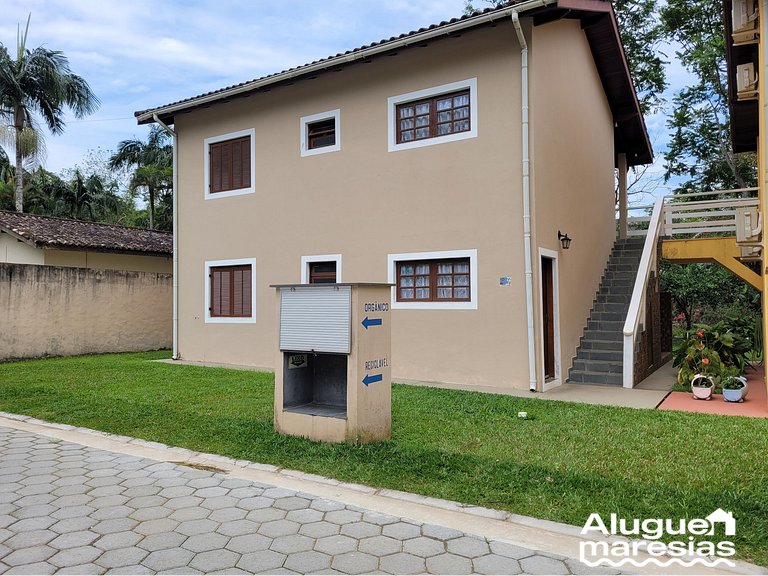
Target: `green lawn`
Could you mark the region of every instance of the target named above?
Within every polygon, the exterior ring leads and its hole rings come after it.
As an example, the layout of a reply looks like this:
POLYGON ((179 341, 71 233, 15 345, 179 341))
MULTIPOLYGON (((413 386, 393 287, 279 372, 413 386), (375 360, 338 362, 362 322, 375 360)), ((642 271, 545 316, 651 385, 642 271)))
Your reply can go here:
POLYGON ((740 558, 768 565, 768 420, 597 406, 398 385, 393 386, 393 431, 392 440, 364 446, 322 444, 273 433, 273 378, 271 374, 146 362, 169 356, 166 352, 40 360, 0 364, 0 410, 137 437, 197 450, 303 470, 344 480, 420 493, 583 526, 591 512, 616 513, 625 518, 702 518, 719 507, 733 511, 738 521, 736 545, 740 558), (519 410, 528 411, 528 421, 516 418, 519 410))

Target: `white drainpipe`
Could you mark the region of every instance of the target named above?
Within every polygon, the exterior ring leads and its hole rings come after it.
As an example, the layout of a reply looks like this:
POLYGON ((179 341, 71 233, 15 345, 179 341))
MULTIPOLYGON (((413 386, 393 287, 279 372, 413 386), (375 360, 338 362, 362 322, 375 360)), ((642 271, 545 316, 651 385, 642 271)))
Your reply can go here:
POLYGON ((173 268, 172 291, 173 297, 172 312, 173 316, 172 323, 173 336, 172 353, 172 359, 175 360, 179 359, 178 346, 178 233, 178 204, 177 200, 178 176, 178 160, 177 156, 178 140, 177 134, 170 128, 160 120, 157 114, 153 114, 153 120, 156 122, 172 136, 173 142, 173 153, 172 168, 173 172, 172 195, 172 200, 173 206, 172 210, 173 232, 172 240, 173 244, 173 268))

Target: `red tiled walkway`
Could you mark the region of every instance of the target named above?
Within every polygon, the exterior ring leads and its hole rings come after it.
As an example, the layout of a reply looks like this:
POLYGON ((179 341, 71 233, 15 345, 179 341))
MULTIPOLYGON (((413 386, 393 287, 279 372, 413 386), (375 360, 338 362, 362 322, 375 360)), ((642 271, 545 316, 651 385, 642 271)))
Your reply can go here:
POLYGON ((761 417, 768 418, 768 395, 766 391, 764 366, 755 370, 748 369, 747 374, 749 391, 746 399, 741 403, 725 402, 720 394, 714 394, 711 400, 707 401, 694 399, 691 393, 685 392, 671 392, 657 408, 663 410, 674 410, 703 413, 752 417, 761 417))

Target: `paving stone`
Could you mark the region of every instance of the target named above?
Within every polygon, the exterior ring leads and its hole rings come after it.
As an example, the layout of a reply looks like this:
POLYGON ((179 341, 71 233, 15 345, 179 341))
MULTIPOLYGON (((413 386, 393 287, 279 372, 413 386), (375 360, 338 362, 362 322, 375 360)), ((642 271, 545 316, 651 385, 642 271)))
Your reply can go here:
POLYGON ((472 563, 468 558, 448 553, 435 556, 426 559, 427 571, 433 574, 472 574, 472 563))
POLYGON ((143 565, 155 571, 167 571, 176 568, 186 568, 189 563, 194 556, 193 552, 180 548, 176 547, 169 549, 165 549, 151 552, 142 562, 143 565))
POLYGON ((294 496, 286 496, 288 497, 279 498, 275 500, 274 506, 279 509, 290 511, 300 510, 308 508, 310 504, 310 500, 294 496))
POLYGON ((276 487, 270 487, 264 491, 263 496, 276 499, 287 497, 295 496, 297 495, 295 491, 287 489, 276 487))
POLYGON ((111 575, 111 574, 122 575, 138 575, 155 574, 155 571, 142 565, 134 565, 107 570, 106 574, 111 575))
POLYGON ((139 533, 147 535, 164 532, 168 532, 174 530, 179 526, 179 522, 176 521, 169 518, 163 518, 161 519, 151 520, 139 523, 135 526, 134 530, 139 533))
POLYGON ((185 541, 187 537, 181 534, 174 532, 161 532, 149 535, 142 539, 137 545, 139 547, 147 550, 151 552, 179 547, 185 541))
POLYGON ((264 522, 259 528, 257 532, 265 536, 273 538, 295 534, 297 533, 300 526, 298 523, 286 520, 274 520, 276 521, 264 522))
POLYGON ((98 523, 98 521, 87 516, 85 517, 79 517, 61 520, 50 526, 50 530, 51 530, 60 534, 65 534, 71 532, 89 529, 98 523))
MULTIPOLYGON (((163 488, 153 485, 145 488, 151 488, 154 490, 160 490, 156 494, 161 497, 170 499, 183 497, 192 495, 195 491, 195 489, 189 486, 184 485, 163 488)), ((137 489, 143 487, 135 487, 137 489)))
MULTIPOLYGON (((47 544, 58 537, 59 533, 46 529, 44 530, 35 530, 18 533, 4 540, 3 545, 11 549, 19 549, 31 546, 38 546, 47 544)), ((15 533, 10 531, 8 532, 15 533)))
POLYGON ((496 574, 510 574, 508 575, 520 574, 522 570, 517 560, 503 556, 493 554, 490 554, 473 559, 473 566, 475 571, 481 574, 493 575, 496 574))
POLYGON ((19 519, 42 517, 46 517, 58 509, 56 507, 49 504, 42 504, 30 506, 21 506, 17 500, 16 505, 21 507, 11 515, 19 519))
POLYGON ((394 574, 417 574, 424 573, 425 569, 425 559, 406 553, 398 553, 391 555, 382 557, 380 561, 380 568, 382 571, 394 574))
POLYGON ((341 528, 341 534, 347 535, 359 539, 380 535, 383 529, 380 526, 361 521, 342 525, 341 528))
POLYGON ((533 555, 535 551, 525 548, 504 542, 492 541, 489 544, 492 553, 514 559, 521 559, 533 555))
POLYGON ((378 558, 369 554, 356 551, 334 556, 331 563, 331 567, 344 573, 349 574, 369 574, 376 570, 378 563, 378 558))
MULTIPOLYGON (((23 497, 15 501, 15 506, 20 507, 35 506, 39 505, 50 504, 57 498, 51 494, 38 494, 35 495, 23 497)), ((0 482, 4 481, 2 477, 0 477, 0 482)), ((56 503, 54 506, 58 506, 56 503)))
POLYGON ((107 520, 112 519, 125 518, 132 514, 135 510, 126 506, 111 506, 98 509, 90 515, 93 518, 100 520, 107 520))
POLYGON ((5 528, 13 524, 19 520, 9 514, 0 515, 0 528, 5 528))
POLYGON ((71 532, 57 536, 57 537, 49 542, 49 545, 60 550, 82 546, 88 546, 101 536, 100 535, 91 531, 78 531, 76 532, 71 532))
MULTIPOLYGON (((261 496, 263 493, 264 489, 255 486, 251 486, 250 483, 247 483, 241 487, 237 487, 231 490, 230 496, 240 499, 244 499, 261 496)), ((224 486, 225 482, 221 484, 224 486)))
POLYGON ((216 496, 218 497, 205 498, 200 504, 200 506, 209 509, 214 510, 222 508, 231 507, 236 505, 239 500, 230 496, 216 496))
POLYGON ((176 510, 185 508, 194 507, 198 507, 203 499, 195 496, 184 496, 182 497, 172 498, 167 501, 164 505, 165 507, 176 510))
POLYGON ((396 523, 387 525, 382 527, 382 535, 402 540, 415 538, 421 535, 421 529, 419 526, 401 521, 396 523))
POLYGON ((121 493, 128 498, 134 498, 148 496, 153 496, 157 495, 161 492, 161 488, 157 486, 151 485, 145 485, 141 486, 138 486, 126 489, 121 493))
POLYGON ((216 532, 230 537, 239 536, 247 534, 255 534, 261 524, 252 521, 243 519, 244 520, 235 520, 221 523, 221 525, 216 528, 216 532))
POLYGON ((375 536, 373 537, 365 538, 359 541, 358 548, 361 552, 365 552, 379 556, 383 556, 401 552, 402 548, 402 542, 399 540, 385 536, 375 536))
POLYGON ((102 496, 91 501, 90 505, 95 508, 101 509, 110 507, 119 506, 126 503, 130 498, 120 494, 112 494, 114 495, 102 496))
POLYGON ((591 567, 581 562, 567 558, 564 562, 570 571, 571 574, 578 575, 616 575, 621 573, 618 570, 604 566, 591 567))
POLYGON ((70 566, 84 564, 92 562, 102 555, 103 551, 92 546, 80 546, 77 547, 59 551, 47 560, 51 564, 58 567, 70 566))
POLYGON ((426 537, 418 537, 416 538, 407 540, 403 542, 403 551, 410 554, 424 558, 433 556, 444 553, 446 551, 444 541, 426 537))
POLYGON ((264 508, 262 509, 253 510, 247 514, 246 519, 251 521, 260 523, 269 522, 276 520, 281 520, 285 518, 287 514, 286 511, 273 508, 264 508))
POLYGON ((270 508, 274 503, 274 499, 261 496, 240 499, 235 506, 249 511, 270 508))
POLYGON ((250 534, 248 535, 239 536, 229 539, 225 547, 235 552, 243 554, 264 550, 267 550, 274 539, 257 534, 250 534))
POLYGON ((115 518, 101 521, 91 527, 92 531, 103 535, 116 532, 121 532, 137 528, 138 522, 130 518, 115 518))
POLYGON ((256 573, 265 571, 270 572, 282 567, 286 559, 286 555, 269 550, 264 550, 251 553, 243 554, 235 566, 250 573, 256 573))
POLYGON ((359 512, 346 509, 341 510, 335 510, 326 513, 324 518, 326 521, 335 523, 340 525, 360 521, 363 515, 359 512))
POLYGON ((235 566, 240 559, 240 555, 228 550, 218 550, 214 551, 209 551, 196 554, 189 564, 191 568, 199 570, 204 573, 208 573, 212 571, 226 569, 235 566))
POLYGON ((317 510, 324 512, 327 512, 343 510, 346 506, 344 504, 339 502, 325 499, 313 499, 310 505, 311 508, 317 510))
POLYGON ((137 509, 129 515, 129 517, 139 522, 164 518, 169 516, 173 511, 167 508, 160 506, 153 506, 151 507, 142 507, 137 509))
POLYGON ((285 554, 290 554, 312 550, 315 543, 315 539, 305 536, 297 534, 293 534, 288 536, 283 536, 275 538, 271 544, 270 549, 285 554))
POLYGON ((464 536, 463 532, 450 528, 429 524, 424 524, 421 528, 422 534, 425 536, 442 540, 447 540, 464 536))
POLYGON ((213 511, 203 508, 191 507, 189 508, 183 508, 173 511, 168 517, 172 520, 180 522, 207 518, 213 511))
POLYGON ((230 507, 212 511, 208 517, 211 520, 222 523, 231 521, 242 520, 247 515, 247 511, 240 508, 230 507))
POLYGON ((36 517, 32 518, 28 518, 16 521, 5 526, 12 531, 19 532, 25 532, 39 530, 44 530, 55 524, 56 520, 48 517, 36 517))
POLYGON ((317 570, 330 568, 331 557, 322 553, 314 551, 306 551, 292 554, 288 556, 284 564, 284 568, 303 574, 317 570))
POLYGON ((144 549, 136 547, 127 547, 106 551, 95 561, 95 563, 104 568, 117 568, 139 564, 150 552, 144 549))
POLYGON ((45 562, 36 562, 31 564, 27 564, 22 566, 10 568, 5 574, 26 574, 30 575, 47 574, 53 574, 57 569, 56 567, 45 562))
POLYGON ((362 520, 365 522, 382 526, 395 523, 401 520, 397 517, 386 514, 381 513, 372 511, 367 511, 363 513, 362 520))
POLYGON ((3 558, 3 564, 13 567, 40 562, 43 562, 59 551, 49 546, 41 545, 43 546, 29 546, 12 552, 3 558))
POLYGON ((228 494, 229 490, 220 486, 209 486, 211 487, 197 489, 193 495, 204 498, 210 498, 224 496, 228 494))
POLYGON ((448 552, 469 558, 476 558, 490 553, 490 548, 487 542, 483 539, 467 536, 462 537, 448 541, 447 546, 448 552))
POLYGON ((89 495, 73 493, 71 494, 62 495, 55 499, 51 502, 51 506, 60 507, 86 505, 94 499, 89 495))
POLYGON ((143 536, 132 531, 123 531, 102 536, 97 540, 93 542, 94 546, 106 551, 133 546, 142 540, 143 536))
POLYGON ((210 487, 214 487, 219 485, 221 481, 218 477, 208 476, 208 477, 198 478, 189 481, 185 484, 194 489, 201 489, 210 487))
POLYGON ((94 498, 114 495, 118 495, 124 493, 125 487, 118 485, 113 485, 111 486, 106 486, 93 489, 88 491, 88 495, 94 498))
POLYGON ((203 519, 199 520, 193 520, 180 523, 174 530, 184 535, 189 536, 213 532, 219 527, 219 524, 207 519, 203 519))
POLYGON ((68 566, 57 570, 56 575, 85 575, 100 574, 103 570, 103 568, 93 563, 88 563, 72 566, 68 566))
POLYGON ((323 521, 313 522, 304 525, 303 523, 298 533, 315 538, 320 538, 328 536, 335 535, 340 533, 340 525, 323 521))
POLYGON ((51 517, 57 520, 72 518, 89 515, 95 511, 95 509, 86 505, 79 505, 77 506, 69 506, 60 508, 51 514, 51 517))
POLYGON ((562 561, 537 554, 535 555, 521 559, 519 562, 523 572, 527 574, 546 574, 550 575, 561 574, 569 574, 568 566, 562 561))
POLYGON ((229 541, 229 538, 215 533, 204 533, 206 534, 193 535, 186 539, 182 545, 184 548, 197 553, 223 549, 229 541))

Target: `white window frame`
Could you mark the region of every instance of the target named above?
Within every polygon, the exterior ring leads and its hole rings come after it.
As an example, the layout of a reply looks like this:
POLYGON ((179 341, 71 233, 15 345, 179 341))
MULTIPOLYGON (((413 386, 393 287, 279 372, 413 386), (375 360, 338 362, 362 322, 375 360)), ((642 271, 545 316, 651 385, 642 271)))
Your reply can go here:
POLYGON ((300 277, 301 279, 300 284, 309 284, 310 274, 309 275, 310 263, 319 262, 327 262, 334 261, 336 264, 336 283, 342 283, 342 254, 330 254, 328 255, 313 255, 301 256, 301 270, 300 277))
POLYGON ((300 152, 302 157, 315 155, 339 151, 341 147, 340 109, 336 109, 329 111, 306 116, 300 118, 300 152), (326 146, 313 149, 308 149, 308 124, 331 119, 332 117, 335 122, 335 144, 331 146, 326 146))
POLYGON ((478 137, 477 77, 467 79, 430 88, 390 97, 387 102, 388 110, 388 151, 392 152, 440 144, 478 137), (425 99, 469 88, 470 94, 470 130, 463 132, 397 144, 396 117, 396 109, 398 105, 413 101, 425 99))
POLYGON ((478 282, 477 249, 462 250, 422 252, 388 254, 388 282, 392 284, 391 293, 391 308, 396 309, 478 309, 478 282), (404 261, 469 258, 470 264, 470 301, 451 301, 441 302, 437 301, 421 302, 402 302, 397 300, 397 276, 396 263, 404 261))
POLYGON ((559 274, 559 252, 539 247, 538 271, 539 277, 539 313, 540 327, 539 332, 540 356, 543 392, 562 385, 561 358, 560 319, 559 274), (553 260, 553 297, 554 361, 555 374, 553 379, 548 382, 544 380, 544 331, 543 320, 544 312, 543 291, 542 258, 547 258, 553 260))
POLYGON ((205 261, 205 270, 204 281, 205 293, 204 305, 205 323, 225 323, 229 324, 248 323, 256 323, 256 258, 244 258, 242 259, 234 259, 205 261), (249 265, 251 265, 252 276, 251 281, 251 303, 252 313, 250 317, 213 317, 210 313, 210 269, 213 267, 238 266, 249 265))
POLYGON ((204 156, 203 160, 204 174, 204 197, 206 200, 217 199, 247 194, 251 194, 255 192, 255 129, 248 129, 211 137, 204 139, 204 156), (232 190, 213 193, 210 192, 210 162, 209 149, 212 144, 246 136, 250 136, 251 147, 250 152, 250 160, 251 164, 250 177, 250 184, 248 187, 232 190))

